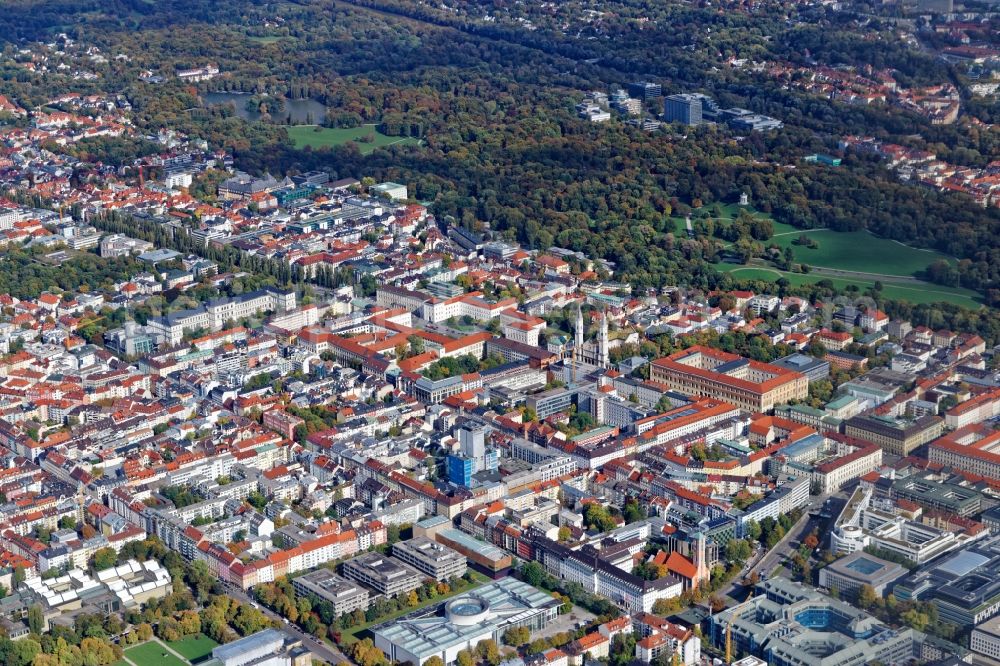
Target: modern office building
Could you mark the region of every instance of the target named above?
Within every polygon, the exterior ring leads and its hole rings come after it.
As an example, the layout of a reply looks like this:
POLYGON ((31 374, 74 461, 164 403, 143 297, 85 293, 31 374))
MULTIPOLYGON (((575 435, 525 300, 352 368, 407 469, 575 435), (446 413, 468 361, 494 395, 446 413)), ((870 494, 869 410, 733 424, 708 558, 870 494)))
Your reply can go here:
POLYGON ((549 595, 521 581, 508 577, 454 598, 441 605, 436 614, 426 617, 398 620, 372 629, 375 645, 383 651, 390 660, 401 663, 424 664, 430 657, 439 656, 446 665, 453 664, 459 652, 466 649, 473 650, 480 640, 493 639, 499 643, 504 632, 509 628, 525 626, 534 631, 542 630, 556 618, 560 602, 549 595))
POLYGON ((359 555, 343 564, 343 573, 345 577, 363 584, 381 594, 391 596, 408 593, 421 585, 426 576, 397 559, 373 551, 359 555))
POLYGON ((970 647, 973 652, 982 655, 1000 664, 1000 616, 996 616, 978 625, 972 632, 970 638, 970 647))
POLYGON ((737 535, 743 536, 747 526, 751 521, 758 523, 768 517, 776 520, 781 516, 806 505, 809 500, 810 476, 805 474, 795 477, 789 477, 781 480, 777 488, 767 496, 753 503, 737 516, 737 535))
POLYGON ((664 113, 663 118, 665 122, 677 122, 691 126, 700 125, 703 121, 703 100, 707 97, 699 94, 684 93, 667 96, 664 100, 664 113))
POLYGON ((494 471, 498 468, 499 458, 496 450, 490 448, 481 458, 475 458, 463 455, 450 454, 447 458, 447 468, 448 480, 452 483, 466 487, 472 487, 474 474, 484 471, 494 471))
POLYGON ((578 392, 561 387, 552 389, 528 396, 526 399, 526 406, 536 412, 537 418, 541 420, 561 411, 568 410, 573 403, 578 392))
POLYGON ((830 371, 830 365, 828 361, 807 354, 795 353, 774 361, 773 360, 772 365, 797 372, 806 376, 810 382, 820 381, 829 377, 830 371))
POLYGON ((473 567, 491 577, 497 577, 509 570, 513 562, 511 555, 502 549, 473 537, 455 528, 449 527, 436 532, 435 539, 439 542, 466 557, 473 567))
POLYGON ((484 471, 495 471, 498 467, 498 452, 487 445, 487 431, 485 427, 478 424, 468 423, 457 429, 456 434, 459 440, 460 449, 458 453, 449 455, 447 459, 447 468, 448 480, 455 484, 467 487, 472 486, 472 478, 474 474, 484 471))
POLYGON ((906 499, 928 509, 940 510, 961 516, 973 516, 981 512, 984 508, 982 492, 974 488, 942 480, 933 476, 916 474, 903 478, 897 479, 892 483, 891 494, 894 499, 906 499))
POLYGON ((819 576, 819 585, 830 590, 835 589, 843 595, 851 597, 855 596, 863 585, 870 585, 881 598, 889 592, 893 583, 909 573, 904 567, 863 552, 855 552, 820 569, 819 576))
POLYGON ((963 627, 978 625, 1000 613, 1000 535, 994 535, 938 560, 897 582, 892 592, 898 599, 929 601, 936 606, 941 620, 963 627))
POLYGON ((849 554, 871 547, 897 555, 917 564, 922 564, 969 544, 983 534, 955 533, 874 508, 871 501, 872 490, 867 488, 858 488, 850 498, 836 521, 830 537, 830 549, 837 554, 849 554))
POLYGON ((275 629, 266 629, 224 645, 219 645, 212 650, 212 659, 204 662, 205 666, 245 666, 251 664, 255 666, 312 666, 312 653, 301 645, 301 641, 286 633, 275 629))
POLYGON ((734 129, 742 131, 764 131, 783 128, 783 124, 780 120, 744 109, 740 108, 731 108, 720 111, 719 116, 719 120, 724 121, 734 129))
POLYGON ((332 604, 335 614, 339 615, 359 609, 363 610, 367 609, 369 601, 369 593, 366 588, 325 568, 321 568, 301 576, 292 579, 293 589, 301 596, 313 595, 332 604))
POLYGON ((453 578, 461 577, 467 571, 467 561, 464 555, 442 544, 428 538, 416 536, 407 541, 396 542, 392 547, 392 556, 398 559, 426 575, 438 581, 443 581, 453 578))
POLYGON ((629 95, 634 98, 645 100, 662 97, 662 88, 661 84, 645 81, 637 81, 628 84, 628 89, 629 95))
POLYGON ((408 198, 407 186, 393 182, 384 182, 372 187, 372 191, 377 195, 395 201, 402 201, 408 198))
POLYGON ((734 654, 749 654, 764 659, 769 666, 850 666, 877 662, 885 664, 903 664, 912 662, 921 635, 911 629, 894 629, 864 612, 842 601, 834 599, 806 586, 778 577, 758 584, 755 595, 744 603, 716 614, 710 619, 710 638, 717 647, 725 649, 728 632, 734 654))

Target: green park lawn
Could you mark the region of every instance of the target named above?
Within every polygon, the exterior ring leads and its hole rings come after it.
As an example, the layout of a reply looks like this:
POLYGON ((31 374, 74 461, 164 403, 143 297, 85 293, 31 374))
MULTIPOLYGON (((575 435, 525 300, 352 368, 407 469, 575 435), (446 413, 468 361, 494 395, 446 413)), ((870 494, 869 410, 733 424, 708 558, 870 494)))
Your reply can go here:
POLYGON ((392 145, 419 145, 419 140, 411 137, 404 137, 390 136, 379 133, 372 124, 354 128, 323 128, 313 125, 300 125, 287 128, 289 137, 293 141, 295 148, 300 149, 310 146, 314 149, 341 145, 349 141, 355 141, 362 154, 369 154, 377 148, 392 145), (373 134, 374 140, 368 143, 359 141, 360 138, 373 134))
POLYGON ((168 651, 165 647, 158 642, 154 640, 126 649, 124 653, 127 659, 138 666, 156 665, 157 666, 188 666, 185 662, 179 659, 168 651))
MULTIPOLYGON (((977 309, 981 307, 978 294, 971 290, 947 287, 924 282, 893 283, 890 277, 879 281, 883 284, 882 295, 888 299, 905 301, 915 304, 930 304, 940 302, 946 302, 968 308, 977 309)), ((794 286, 813 284, 825 279, 830 281, 837 289, 842 289, 849 285, 856 285, 863 291, 874 285, 874 281, 858 278, 840 278, 814 274, 789 273, 772 268, 731 264, 718 264, 714 266, 718 271, 728 272, 738 279, 775 281, 783 276, 794 286)))
MULTIPOLYGON (((942 259, 954 261, 951 257, 935 251, 911 247, 895 241, 878 237, 867 231, 841 232, 828 229, 818 229, 804 230, 772 220, 775 235, 763 244, 792 248, 796 262, 829 269, 860 272, 889 276, 914 276, 935 261, 942 259), (794 243, 803 234, 817 241, 819 248, 813 249, 794 243)), ((734 220, 741 208, 734 204, 719 206, 721 216, 717 219, 734 220)), ((678 233, 685 233, 684 219, 676 216, 673 220, 678 233)), ((756 217, 771 218, 764 213, 746 207, 746 212, 756 217)), ((697 212, 708 212, 714 218, 715 205, 711 204, 697 212)))
MULTIPOLYGON (((828 229, 804 230, 773 221, 774 233, 764 244, 792 248, 795 262, 818 268, 870 274, 862 275, 829 276, 816 273, 807 274, 793 273, 762 266, 745 266, 729 264, 717 264, 715 268, 743 279, 774 281, 784 276, 794 286, 816 283, 827 278, 838 290, 853 284, 863 291, 874 285, 876 279, 883 284, 882 294, 885 298, 919 304, 946 302, 973 309, 981 307, 981 295, 972 290, 942 286, 926 282, 894 279, 904 277, 913 277, 933 262, 943 259, 950 261, 955 259, 938 252, 911 247, 895 241, 878 237, 867 231, 841 232, 828 229), (793 243, 803 234, 818 242, 819 248, 813 249, 793 243)), ((719 206, 722 220, 733 220, 741 208, 735 204, 719 206)), ((684 218, 674 217, 673 221, 678 234, 685 234, 684 218)), ((770 217, 747 207, 746 212, 757 217, 770 217)), ((710 205, 701 210, 713 211, 715 205, 710 205)))
POLYGON ((892 240, 877 237, 867 231, 841 232, 825 229, 801 230, 784 224, 774 223, 775 233, 767 243, 774 243, 783 248, 791 247, 797 262, 819 267, 884 275, 913 276, 937 260, 951 258, 938 252, 910 247, 892 240), (816 250, 792 243, 803 234, 813 239, 820 245, 816 250))
POLYGON ((219 646, 217 642, 203 634, 197 634, 199 635, 187 637, 177 641, 168 642, 169 647, 192 662, 196 662, 211 654, 213 648, 219 646))

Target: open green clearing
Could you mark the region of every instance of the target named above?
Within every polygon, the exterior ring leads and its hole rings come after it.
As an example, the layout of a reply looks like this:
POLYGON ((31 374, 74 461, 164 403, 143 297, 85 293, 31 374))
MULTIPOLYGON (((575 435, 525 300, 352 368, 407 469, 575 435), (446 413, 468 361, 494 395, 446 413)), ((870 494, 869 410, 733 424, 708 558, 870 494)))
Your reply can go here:
POLYGON ((296 149, 301 149, 307 146, 314 148, 331 147, 341 145, 351 140, 356 143, 362 154, 369 154, 377 148, 393 145, 419 145, 419 140, 412 137, 402 137, 385 135, 378 132, 373 125, 366 125, 355 128, 323 128, 313 125, 300 125, 287 128, 288 134, 296 149), (366 143, 358 140, 369 135, 373 136, 374 140, 366 143))
POLYGON ((867 231, 841 232, 825 229, 801 230, 784 224, 774 223, 775 233, 767 243, 792 248, 797 262, 827 268, 863 272, 875 274, 913 276, 935 261, 952 258, 938 252, 910 247, 892 240, 877 237, 867 231), (804 234, 819 244, 817 250, 792 243, 804 234))
POLYGON ((262 45, 270 45, 278 42, 286 38, 282 36, 247 36, 248 41, 262 45))
MULTIPOLYGON (((924 282, 892 283, 890 277, 879 281, 883 284, 882 295, 887 299, 905 301, 915 304, 930 304, 940 302, 946 302, 968 308, 977 309, 981 307, 978 294, 971 290, 947 287, 924 282)), ((873 286, 875 281, 862 279, 830 277, 814 273, 806 274, 786 272, 771 268, 722 263, 714 265, 717 270, 730 273, 734 278, 749 280, 762 280, 773 282, 784 276, 793 286, 813 284, 822 280, 828 280, 837 288, 842 290, 849 285, 855 285, 863 290, 873 286)))
POLYGON ((158 642, 154 640, 126 649, 124 653, 127 659, 138 666, 145 666, 155 664, 159 666, 187 666, 187 664, 172 654, 162 645, 158 642))
MULTIPOLYGON (((895 241, 878 237, 867 231, 841 232, 828 229, 800 229, 775 221, 764 213, 732 204, 722 206, 710 205, 700 209, 715 219, 733 220, 741 209, 756 217, 772 219, 774 234, 764 244, 792 248, 795 262, 818 268, 866 274, 833 276, 816 273, 804 274, 782 271, 775 268, 752 265, 716 264, 716 269, 742 279, 774 281, 784 276, 794 286, 811 284, 828 279, 838 290, 853 284, 863 290, 875 285, 876 279, 883 284, 882 294, 885 298, 919 304, 946 302, 969 308, 981 308, 981 295, 972 290, 948 287, 927 282, 893 279, 914 277, 936 260, 955 261, 953 258, 939 252, 911 247, 895 241), (816 241, 820 247, 813 249, 793 243, 803 234, 816 241)), ((684 218, 672 217, 678 235, 686 234, 684 218)))
POLYGON ((219 645, 217 642, 203 634, 187 637, 177 641, 168 642, 169 647, 190 661, 195 662, 202 659, 211 654, 212 650, 219 645))
POLYGON ((472 582, 461 581, 458 586, 452 588, 447 594, 425 602, 378 619, 372 622, 367 622, 342 631, 342 644, 346 647, 366 637, 369 628, 383 624, 427 606, 439 604, 451 597, 468 592, 489 582, 487 577, 469 568, 469 572, 473 578, 472 582))
MULTIPOLYGON (((796 262, 829 269, 859 272, 888 276, 914 276, 934 262, 942 259, 954 261, 951 257, 935 251, 916 248, 891 240, 878 237, 867 231, 841 232, 823 228, 815 229, 800 229, 775 221, 767 214, 733 204, 718 206, 711 204, 696 212, 707 213, 711 218, 726 221, 733 220, 742 209, 754 217, 772 219, 774 235, 763 244, 792 248, 796 262), (804 235, 815 240, 820 247, 814 249, 795 244, 796 239, 804 235)), ((685 220, 680 217, 672 217, 677 235, 686 233, 685 220)), ((946 291, 949 288, 933 285, 934 289, 946 291)))

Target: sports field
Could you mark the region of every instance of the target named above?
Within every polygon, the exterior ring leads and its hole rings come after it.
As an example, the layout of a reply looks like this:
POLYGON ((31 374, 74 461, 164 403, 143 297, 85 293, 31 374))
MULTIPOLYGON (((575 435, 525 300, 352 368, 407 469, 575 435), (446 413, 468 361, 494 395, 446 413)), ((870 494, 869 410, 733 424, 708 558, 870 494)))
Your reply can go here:
POLYGON ((362 154, 369 154, 377 148, 393 145, 419 145, 419 140, 411 137, 388 136, 377 132, 374 125, 366 125, 355 128, 324 128, 314 125, 297 125, 287 129, 290 138, 298 150, 309 146, 313 148, 331 147, 341 145, 349 141, 354 141, 360 150, 362 154), (359 139, 370 135, 374 137, 371 142, 364 142, 359 139))

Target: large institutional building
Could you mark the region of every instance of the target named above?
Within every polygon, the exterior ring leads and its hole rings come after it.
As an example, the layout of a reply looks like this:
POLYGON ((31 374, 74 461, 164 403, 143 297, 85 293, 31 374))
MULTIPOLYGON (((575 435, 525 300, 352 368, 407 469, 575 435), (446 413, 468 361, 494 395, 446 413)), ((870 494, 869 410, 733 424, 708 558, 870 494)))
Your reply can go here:
POLYGON ((1000 613, 1000 534, 980 541, 918 570, 894 585, 893 594, 901 600, 928 601, 936 605, 941 620, 963 627, 978 625, 1000 613))
POLYGON ((915 653, 916 643, 923 637, 912 629, 894 629, 863 611, 803 585, 778 577, 757 585, 757 594, 744 603, 714 615, 711 620, 711 637, 714 644, 723 648, 729 639, 733 654, 750 654, 764 659, 769 666, 845 666, 878 662, 886 664, 909 663, 915 653))
POLYGON ((671 389, 692 396, 705 396, 719 399, 751 412, 768 412, 778 405, 794 399, 805 399, 808 395, 808 378, 803 374, 777 366, 747 359, 737 355, 701 346, 695 346, 652 362, 650 380, 667 385, 671 389))
POLYGON ((899 456, 907 456, 916 448, 940 436, 944 426, 944 419, 931 413, 914 419, 904 418, 897 418, 872 414, 859 414, 844 423, 844 433, 848 436, 875 443, 888 453, 899 456))
POLYGON ((446 665, 455 663, 459 651, 472 650, 481 640, 492 639, 499 643, 502 635, 508 628, 524 626, 533 631, 541 630, 556 618, 560 601, 523 582, 507 577, 450 600, 443 605, 444 614, 399 620, 372 629, 376 647, 382 650, 390 660, 401 663, 424 664, 430 657, 439 656, 446 665))
POLYGON ((976 424, 962 427, 930 443, 928 456, 931 462, 938 463, 981 476, 992 478, 1000 478, 1000 432, 985 424, 976 424))

